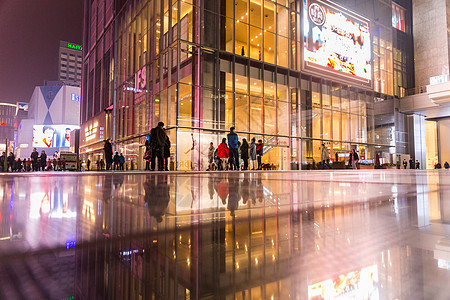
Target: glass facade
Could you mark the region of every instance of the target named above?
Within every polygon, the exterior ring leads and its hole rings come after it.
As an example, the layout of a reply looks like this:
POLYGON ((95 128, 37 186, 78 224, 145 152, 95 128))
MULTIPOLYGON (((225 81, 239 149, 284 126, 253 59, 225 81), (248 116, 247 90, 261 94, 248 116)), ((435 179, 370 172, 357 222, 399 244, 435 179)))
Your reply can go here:
POLYGON ((374 99, 385 98, 393 93, 392 28, 380 25, 373 31, 373 89, 334 80, 333 76, 326 76, 302 70, 301 7, 302 1, 235 0, 195 1, 156 0, 152 1, 123 1, 117 4, 112 47, 108 53, 109 67, 91 63, 95 50, 90 50, 89 63, 85 62, 85 80, 83 109, 85 120, 89 119, 104 107, 114 104, 112 123, 112 135, 117 151, 123 152, 127 159, 127 169, 144 169, 144 143, 149 130, 162 120, 165 124, 172 144, 170 166, 171 170, 203 170, 207 168, 207 149, 211 141, 216 147, 231 126, 235 126, 240 138, 263 140, 265 144, 263 162, 281 170, 311 168, 320 161, 320 144, 326 143, 333 160, 345 160, 353 147, 366 159, 373 159, 377 148, 389 149, 392 145, 376 138, 375 130, 374 99), (106 90, 94 88, 104 83, 106 90), (114 80, 115 89, 110 88, 114 80))

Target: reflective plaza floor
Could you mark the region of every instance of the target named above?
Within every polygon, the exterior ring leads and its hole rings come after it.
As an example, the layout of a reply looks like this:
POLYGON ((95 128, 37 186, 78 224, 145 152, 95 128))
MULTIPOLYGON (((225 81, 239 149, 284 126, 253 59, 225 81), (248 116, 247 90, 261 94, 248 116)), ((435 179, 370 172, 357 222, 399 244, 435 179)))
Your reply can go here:
POLYGON ((450 171, 382 170, 359 171, 244 172, 162 173, 70 173, 0 174, 0 299, 450 299, 450 171))

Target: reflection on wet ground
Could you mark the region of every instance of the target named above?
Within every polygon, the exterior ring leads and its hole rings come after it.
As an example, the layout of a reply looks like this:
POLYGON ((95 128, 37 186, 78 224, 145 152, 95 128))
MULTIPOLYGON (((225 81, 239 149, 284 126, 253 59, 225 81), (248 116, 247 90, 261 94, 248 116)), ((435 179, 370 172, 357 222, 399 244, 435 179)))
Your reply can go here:
POLYGON ((119 173, 0 175, 0 299, 329 299, 450 299, 450 292, 445 288, 450 280, 450 171, 374 170, 370 171, 343 172, 199 173, 119 173))

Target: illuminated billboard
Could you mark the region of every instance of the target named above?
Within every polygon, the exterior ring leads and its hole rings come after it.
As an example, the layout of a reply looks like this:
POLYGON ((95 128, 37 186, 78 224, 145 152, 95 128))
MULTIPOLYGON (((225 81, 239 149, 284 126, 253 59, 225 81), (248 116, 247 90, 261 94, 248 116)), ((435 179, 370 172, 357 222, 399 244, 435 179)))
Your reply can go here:
POLYGON ((33 125, 33 139, 32 143, 33 147, 40 148, 70 147, 70 131, 80 128, 78 126, 68 125, 33 125))
POLYGON ((328 2, 313 0, 304 0, 303 14, 304 22, 304 66, 306 70, 311 69, 317 71, 324 71, 340 77, 358 81, 365 84, 370 84, 372 76, 372 55, 370 31, 368 21, 342 8, 333 5, 328 2))
POLYGON ((333 278, 308 286, 308 299, 312 300, 333 299, 350 299, 379 300, 378 271, 377 265, 373 265, 347 274, 342 274, 333 278))

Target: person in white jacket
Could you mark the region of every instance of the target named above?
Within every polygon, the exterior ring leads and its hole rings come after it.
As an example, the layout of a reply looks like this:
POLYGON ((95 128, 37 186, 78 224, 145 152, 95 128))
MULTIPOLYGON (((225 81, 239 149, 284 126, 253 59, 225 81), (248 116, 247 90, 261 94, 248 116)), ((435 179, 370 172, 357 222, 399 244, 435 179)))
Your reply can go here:
POLYGON ((324 170, 326 165, 329 168, 328 162, 329 158, 329 153, 327 148, 323 142, 321 152, 322 170, 323 168, 324 170))

